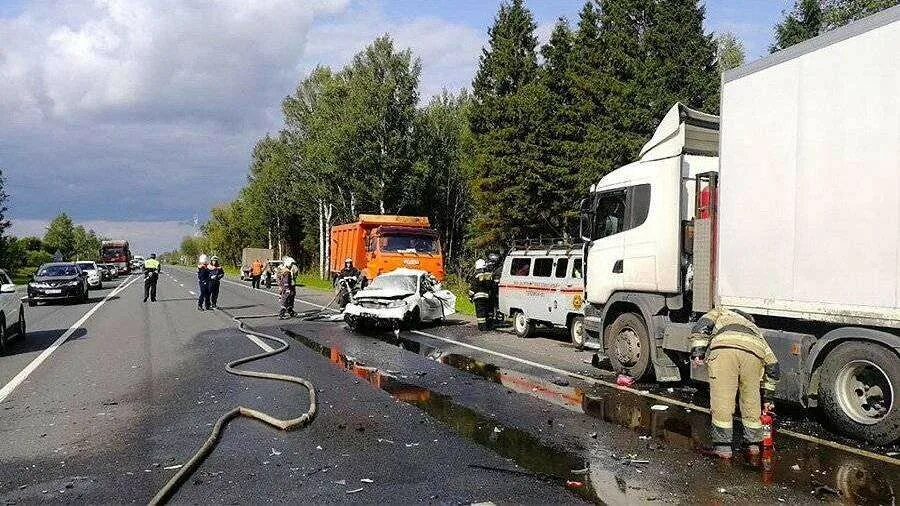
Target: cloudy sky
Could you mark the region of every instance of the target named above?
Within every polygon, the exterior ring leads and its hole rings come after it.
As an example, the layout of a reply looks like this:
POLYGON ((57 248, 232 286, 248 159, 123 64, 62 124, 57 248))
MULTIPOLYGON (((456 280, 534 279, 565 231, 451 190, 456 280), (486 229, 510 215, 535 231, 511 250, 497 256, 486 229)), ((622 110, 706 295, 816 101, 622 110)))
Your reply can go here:
MULTIPOLYGON (((212 1, 184 0, 0 0, 0 165, 6 177, 14 235, 40 234, 48 219, 62 211, 107 236, 130 238, 138 251, 172 249, 191 228, 193 215, 204 219, 209 207, 232 199, 245 180, 250 150, 257 137, 280 128, 279 102, 309 70, 321 63, 340 66, 379 34, 391 33, 400 46, 410 47, 423 61, 421 92, 426 98, 444 87, 455 90, 469 85, 498 2, 494 0, 229 0, 212 1)), ((733 31, 745 42, 750 58, 762 56, 771 40, 772 27, 789 0, 706 0, 708 31, 733 31)), ((546 38, 555 19, 561 15, 575 21, 583 0, 530 0, 542 38, 546 38)))

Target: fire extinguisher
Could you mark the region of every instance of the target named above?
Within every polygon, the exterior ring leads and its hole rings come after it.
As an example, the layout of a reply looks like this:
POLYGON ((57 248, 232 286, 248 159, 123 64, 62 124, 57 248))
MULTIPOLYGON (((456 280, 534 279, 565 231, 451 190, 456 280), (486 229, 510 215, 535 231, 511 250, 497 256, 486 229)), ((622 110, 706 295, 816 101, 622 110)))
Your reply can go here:
POLYGON ((763 437, 762 444, 763 448, 774 448, 774 443, 773 439, 774 435, 774 424, 775 422, 774 411, 764 408, 761 414, 760 420, 762 427, 763 437))

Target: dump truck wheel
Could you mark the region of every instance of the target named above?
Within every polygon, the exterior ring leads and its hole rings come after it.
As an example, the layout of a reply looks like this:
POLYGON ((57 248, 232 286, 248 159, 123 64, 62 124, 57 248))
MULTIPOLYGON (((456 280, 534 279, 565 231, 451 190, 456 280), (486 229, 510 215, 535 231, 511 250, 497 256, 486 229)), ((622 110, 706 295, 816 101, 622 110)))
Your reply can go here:
POLYGON ((614 369, 617 373, 629 375, 636 380, 640 380, 646 377, 650 371, 650 343, 648 330, 641 316, 635 313, 628 312, 620 315, 606 329, 604 333, 604 349, 614 369))
POLYGON ((900 438, 900 405, 896 396, 900 393, 900 356, 877 344, 851 341, 840 344, 825 357, 820 370, 819 404, 825 417, 835 429, 854 438, 882 445, 891 443, 900 438))

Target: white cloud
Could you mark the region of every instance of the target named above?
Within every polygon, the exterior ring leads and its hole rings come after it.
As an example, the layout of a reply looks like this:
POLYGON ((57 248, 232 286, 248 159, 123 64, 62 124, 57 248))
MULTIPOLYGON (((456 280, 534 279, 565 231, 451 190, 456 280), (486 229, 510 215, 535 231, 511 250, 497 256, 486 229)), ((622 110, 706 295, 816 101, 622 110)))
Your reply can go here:
POLYGON ((177 223, 233 197, 245 181, 250 151, 257 138, 281 127, 280 101, 316 63, 341 67, 378 35, 391 33, 399 47, 411 47, 423 64, 421 92, 424 101, 444 87, 453 90, 470 85, 485 36, 481 29, 434 17, 413 16, 399 21, 387 18, 378 2, 340 0, 224 0, 215 2, 175 0, 63 0, 27 2, 15 16, 0 19, 0 166, 6 176, 13 220, 46 220, 64 210, 80 221, 177 223))

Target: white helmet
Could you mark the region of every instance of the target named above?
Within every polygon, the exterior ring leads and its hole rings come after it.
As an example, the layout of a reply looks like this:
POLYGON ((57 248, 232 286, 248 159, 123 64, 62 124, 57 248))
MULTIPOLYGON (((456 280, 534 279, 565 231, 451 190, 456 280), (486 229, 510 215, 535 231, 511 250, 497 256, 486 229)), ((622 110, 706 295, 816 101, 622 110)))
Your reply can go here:
POLYGON ((477 269, 481 269, 485 268, 486 264, 485 260, 480 258, 475 261, 475 268, 477 269))
POLYGON ((198 259, 199 264, 203 265, 208 264, 209 260, 207 255, 205 254, 201 254, 198 259))
POLYGON ((293 258, 288 256, 284 256, 282 260, 283 264, 287 267, 291 267, 294 263, 295 262, 293 258))

